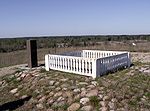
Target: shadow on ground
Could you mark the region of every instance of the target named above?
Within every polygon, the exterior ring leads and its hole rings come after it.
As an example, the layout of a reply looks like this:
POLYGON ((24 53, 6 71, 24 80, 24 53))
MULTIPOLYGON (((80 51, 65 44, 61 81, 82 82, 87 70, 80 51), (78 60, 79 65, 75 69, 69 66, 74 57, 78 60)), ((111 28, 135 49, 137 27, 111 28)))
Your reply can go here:
POLYGON ((24 105, 25 101, 29 101, 30 100, 32 96, 28 96, 28 97, 14 101, 13 101, 6 103, 2 104, 4 105, 0 105, 0 111, 10 110, 14 110, 18 108, 23 105, 24 105))

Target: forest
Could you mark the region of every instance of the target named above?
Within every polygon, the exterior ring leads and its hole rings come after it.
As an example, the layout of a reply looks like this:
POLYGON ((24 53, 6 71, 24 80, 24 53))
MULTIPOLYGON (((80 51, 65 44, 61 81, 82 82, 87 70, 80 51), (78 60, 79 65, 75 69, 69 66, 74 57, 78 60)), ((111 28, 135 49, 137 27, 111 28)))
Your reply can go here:
POLYGON ((150 35, 86 35, 84 36, 49 36, 37 37, 33 37, 15 38, 1 38, 0 41, 0 53, 4 53, 9 52, 20 50, 26 49, 26 40, 31 39, 36 39, 37 41, 37 45, 38 49, 43 48, 48 48, 65 47, 78 47, 96 45, 100 42, 115 41, 120 41, 127 42, 129 40, 134 40, 132 41, 141 40, 145 40, 150 41, 150 35))

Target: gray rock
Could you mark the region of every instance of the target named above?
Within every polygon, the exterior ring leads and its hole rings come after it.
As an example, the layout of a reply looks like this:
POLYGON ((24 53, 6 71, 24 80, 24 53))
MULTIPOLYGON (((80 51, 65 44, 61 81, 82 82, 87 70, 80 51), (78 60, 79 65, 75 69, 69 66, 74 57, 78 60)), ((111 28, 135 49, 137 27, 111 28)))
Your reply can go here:
POLYGON ((39 109, 43 109, 44 108, 42 104, 40 103, 35 106, 39 109))
POLYGON ((29 96, 26 95, 24 95, 20 98, 23 99, 27 97, 29 96))
POLYGON ((75 93, 79 93, 80 91, 79 87, 78 89, 74 89, 73 92, 75 93))
POLYGON ((88 103, 90 101, 89 98, 81 98, 80 101, 81 104, 84 105, 88 103))
POLYGON ((92 81, 91 84, 95 86, 99 85, 98 84, 96 81, 92 81))
POLYGON ((88 85, 88 83, 86 82, 79 82, 79 85, 88 85))
POLYGON ((98 95, 98 90, 94 89, 95 90, 90 90, 86 95, 87 97, 96 96, 98 95))
POLYGON ((48 99, 47 102, 50 106, 51 105, 54 103, 54 100, 52 99, 48 99))
POLYGON ((109 96, 104 96, 103 99, 103 101, 105 101, 109 100, 109 96))
POLYGON ((16 89, 12 89, 10 92, 10 93, 15 94, 18 90, 18 88, 14 88, 16 89))
POLYGON ((98 95, 98 96, 101 101, 103 99, 103 95, 101 94, 98 95))
POLYGON ((117 99, 116 98, 112 98, 111 101, 113 102, 117 102, 117 99))
POLYGON ((0 86, 3 85, 3 81, 0 81, 0 86))
POLYGON ((100 101, 100 105, 103 107, 105 107, 107 105, 104 101, 100 101))
POLYGON ((101 106, 100 111, 108 111, 108 108, 106 107, 102 107, 101 106))
POLYGON ((53 86, 55 82, 56 81, 51 80, 50 82, 49 80, 49 85, 53 86))
POLYGON ((51 89, 55 89, 55 86, 50 86, 47 88, 51 89))
POLYGON ((43 103, 46 99, 46 96, 44 96, 40 98, 39 101, 39 102, 43 103))
POLYGON ((70 86, 70 89, 73 90, 79 88, 76 86, 70 86))
POLYGON ((109 109, 113 109, 114 111, 115 107, 115 104, 112 102, 110 102, 108 103, 109 109))
POLYGON ((84 106, 80 109, 83 111, 92 111, 93 109, 93 107, 89 105, 88 106, 84 106))
POLYGON ((64 88, 61 90, 66 91, 67 91, 67 88, 64 88))
POLYGON ((68 78, 62 78, 64 79, 60 79, 60 81, 64 82, 68 81, 68 78))
POLYGON ((56 81, 55 86, 58 86, 60 83, 61 82, 57 82, 56 81))
POLYGON ((83 86, 81 89, 81 91, 85 91, 86 90, 83 86))
POLYGON ((67 110, 68 111, 76 111, 80 108, 80 104, 78 103, 74 103, 68 107, 67 110))
POLYGON ((80 97, 85 97, 87 92, 88 91, 82 91, 80 95, 82 96, 80 97))
POLYGON ((50 92, 49 95, 50 97, 54 95, 54 92, 50 92))
POLYGON ((58 87, 54 90, 56 91, 60 91, 61 89, 62 88, 58 87))
POLYGON ((66 99, 62 97, 59 97, 57 100, 57 102, 64 101, 66 99))
POLYGON ((94 85, 90 85, 86 87, 92 89, 96 87, 94 85))
POLYGON ((62 95, 62 92, 58 92, 54 94, 54 97, 58 97, 62 95))
POLYGON ((19 93, 17 93, 13 94, 17 97, 19 96, 19 93))
POLYGON ((48 109, 45 111, 55 111, 52 109, 48 109))
POLYGON ((62 83, 61 88, 65 88, 70 87, 70 85, 66 83, 64 84, 63 85, 62 83))
POLYGON ((74 100, 76 100, 80 99, 80 94, 78 94, 74 96, 74 100))

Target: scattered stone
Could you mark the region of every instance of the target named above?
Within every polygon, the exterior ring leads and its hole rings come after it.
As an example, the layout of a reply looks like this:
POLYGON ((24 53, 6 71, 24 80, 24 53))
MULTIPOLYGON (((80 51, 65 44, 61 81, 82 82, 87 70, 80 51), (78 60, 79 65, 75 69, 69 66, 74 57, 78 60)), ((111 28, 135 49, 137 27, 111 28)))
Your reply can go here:
POLYGON ((108 108, 106 107, 102 107, 101 106, 100 111, 108 111, 108 108))
POLYGON ((45 111, 55 111, 52 109, 48 109, 45 111))
POLYGON ((81 100, 80 98, 80 103, 84 105, 88 103, 90 101, 89 98, 82 98, 81 100))
POLYGON ((68 81, 68 78, 63 78, 65 79, 60 79, 60 81, 64 82, 68 81))
POLYGON ((79 87, 78 89, 74 89, 73 92, 75 93, 79 93, 80 91, 79 87))
POLYGON ((92 89, 96 87, 94 85, 90 85, 86 87, 89 88, 90 91, 92 89))
POLYGON ((42 104, 40 103, 35 106, 39 109, 43 109, 44 108, 42 104))
POLYGON ((19 95, 19 93, 15 93, 15 96, 18 97, 19 95))
POLYGON ((112 98, 111 101, 113 102, 117 102, 117 99, 116 98, 112 98))
POLYGON ((74 100, 76 100, 80 99, 80 94, 74 96, 74 100))
POLYGON ((57 82, 53 85, 58 86, 59 84, 59 82, 57 82))
POLYGON ((66 109, 68 110, 66 111, 76 111, 80 108, 80 104, 78 103, 74 103, 66 109))
POLYGON ((109 96, 104 96, 103 99, 103 101, 105 101, 109 100, 109 96))
POLYGON ((103 95, 101 94, 98 95, 98 96, 101 101, 103 99, 103 95))
POLYGON ((66 91, 67 91, 67 88, 64 88, 61 90, 66 91))
POLYGON ((70 86, 69 84, 65 83, 61 85, 61 88, 66 88, 70 86))
POLYGON ((79 85, 88 85, 88 83, 86 82, 79 82, 79 85))
POLYGON ((115 104, 113 102, 109 102, 108 104, 109 108, 110 109, 114 110, 115 108, 115 104))
POLYGON ((51 97, 50 99, 47 100, 47 103, 50 105, 52 105, 54 101, 51 97))
POLYGON ((50 82, 49 80, 49 85, 52 86, 54 85, 55 81, 51 80, 50 82))
POLYGON ((92 111, 93 107, 89 105, 88 106, 84 106, 80 109, 83 111, 92 111))
POLYGON ((95 86, 99 85, 98 84, 96 81, 92 81, 91 84, 95 86))
POLYGON ((66 99, 62 97, 59 97, 57 100, 57 102, 64 101, 66 99))
POLYGON ((66 97, 72 97, 73 95, 74 94, 70 91, 65 91, 67 92, 63 93, 63 96, 66 97))
POLYGON ((39 94, 41 92, 37 89, 36 88, 35 93, 39 94))
POLYGON ((81 91, 85 91, 86 90, 83 86, 81 89, 81 91))
POLYGON ((88 91, 82 91, 80 95, 82 96, 80 97, 85 97, 87 92, 88 91))
POLYGON ((20 98, 23 99, 29 97, 26 95, 24 95, 20 98))
POLYGON ((96 96, 98 95, 98 90, 94 89, 95 90, 90 90, 86 95, 87 97, 96 96))
POLYGON ((0 81, 0 86, 6 83, 5 82, 5 81, 0 81))
POLYGON ((27 75, 24 73, 23 74, 22 73, 20 77, 23 78, 27 75))
POLYGON ((102 101, 100 101, 100 105, 103 107, 105 107, 107 105, 106 102, 102 101))
POLYGON ((73 90, 78 88, 79 87, 72 85, 74 86, 70 86, 70 89, 73 90))
POLYGON ((49 89, 53 89, 51 90, 55 89, 55 86, 49 86, 49 89))
POLYGON ((14 88, 16 89, 12 89, 10 92, 10 93, 15 94, 18 90, 18 88, 14 88))
POLYGON ((60 91, 61 89, 62 88, 58 87, 54 90, 56 91, 60 91))
POLYGON ((58 97, 62 95, 62 92, 56 92, 58 93, 54 94, 54 97, 58 97))
POLYGON ((46 96, 44 96, 40 98, 39 101, 39 102, 43 103, 46 99, 46 96))

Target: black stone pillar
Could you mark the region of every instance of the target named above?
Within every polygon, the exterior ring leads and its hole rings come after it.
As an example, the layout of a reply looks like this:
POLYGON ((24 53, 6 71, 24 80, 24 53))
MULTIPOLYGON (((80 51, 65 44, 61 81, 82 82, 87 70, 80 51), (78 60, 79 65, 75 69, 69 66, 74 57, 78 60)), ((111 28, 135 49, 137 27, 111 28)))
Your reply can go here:
POLYGON ((37 67, 38 63, 37 62, 37 47, 36 40, 27 40, 27 51, 28 55, 27 53, 28 57, 28 67, 30 68, 37 67))

